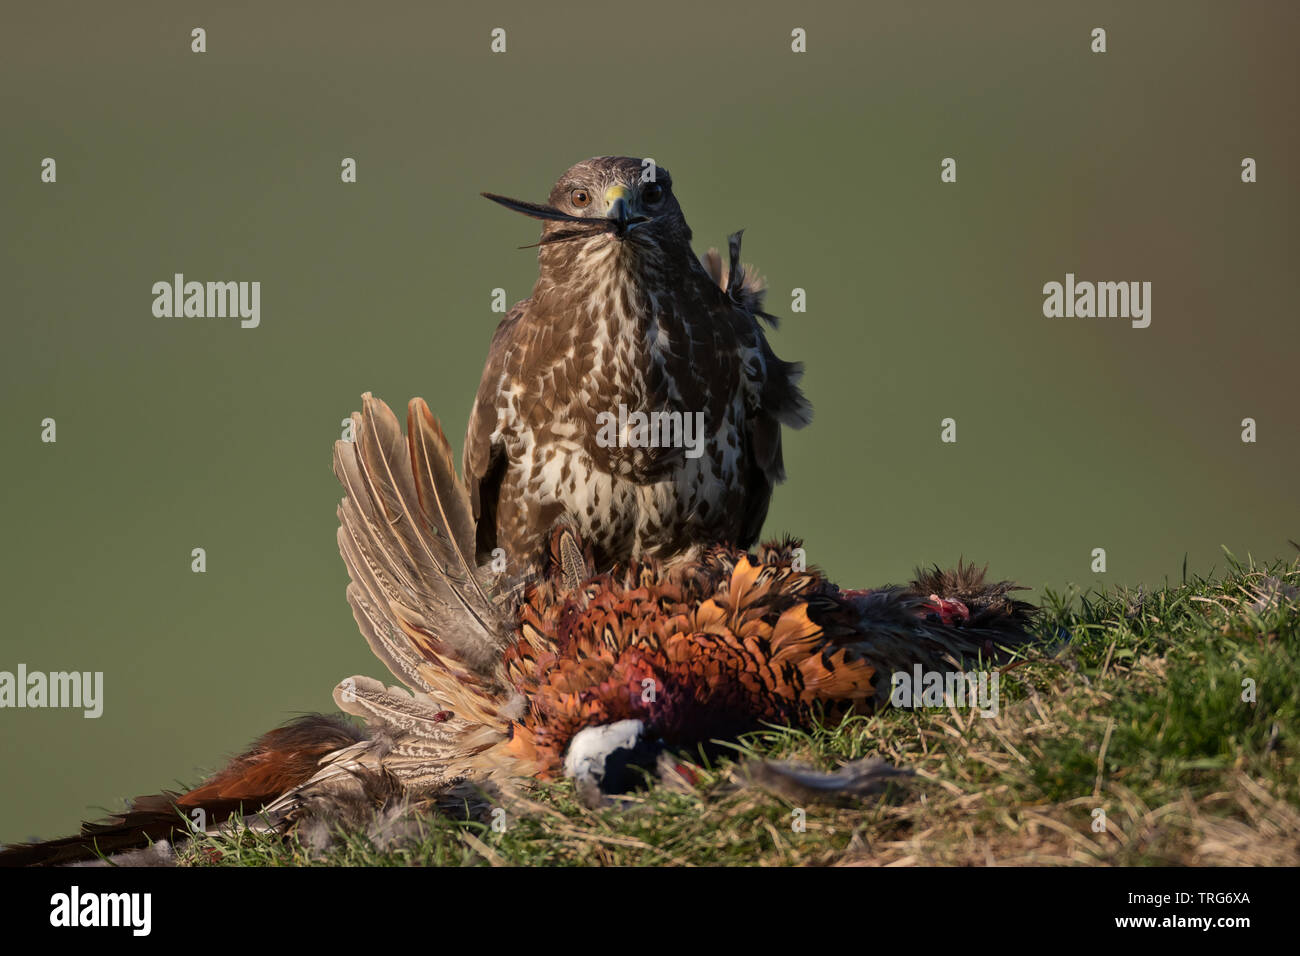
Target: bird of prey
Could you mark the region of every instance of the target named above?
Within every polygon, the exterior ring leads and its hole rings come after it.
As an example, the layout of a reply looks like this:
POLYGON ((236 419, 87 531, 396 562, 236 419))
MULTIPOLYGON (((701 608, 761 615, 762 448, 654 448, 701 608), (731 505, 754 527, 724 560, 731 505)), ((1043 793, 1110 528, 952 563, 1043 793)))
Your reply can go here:
POLYGON ((991 658, 1027 641, 1028 605, 1011 599, 1009 583, 988 583, 971 567, 921 573, 911 585, 870 591, 842 591, 814 569, 803 569, 791 541, 750 552, 731 546, 712 546, 692 560, 667 563, 647 556, 601 572, 571 515, 562 515, 547 537, 546 553, 532 577, 511 587, 474 562, 475 528, 469 491, 455 473, 450 445, 422 399, 410 402, 406 430, 386 404, 366 394, 361 413, 353 413, 354 440, 335 443, 335 471, 346 493, 339 507, 339 546, 351 579, 346 595, 366 641, 403 687, 360 676, 346 678, 333 691, 339 708, 366 721, 364 730, 336 717, 311 716, 269 733, 215 776, 190 792, 142 798, 116 819, 84 826, 80 836, 0 850, 1 864, 59 863, 182 837, 196 810, 211 830, 233 816, 254 827, 281 831, 311 820, 361 821, 378 806, 462 800, 467 792, 566 774, 593 792, 622 789, 630 765, 651 765, 658 754, 755 729, 763 723, 804 724, 814 713, 870 711, 887 703, 893 672, 948 671, 979 655, 991 658))
POLYGON ((710 543, 750 547, 758 538, 775 484, 784 479, 780 426, 801 427, 811 419, 811 408, 798 387, 803 367, 776 357, 758 321, 776 322, 763 308, 763 285, 740 261, 740 233, 731 236, 729 269, 712 250, 704 262, 698 259, 668 169, 634 157, 596 157, 579 163, 560 176, 546 206, 485 193, 489 199, 544 222, 538 253, 539 274, 531 296, 513 307, 496 330, 468 426, 463 469, 478 526, 477 555, 482 559, 499 547, 516 571, 543 558, 549 531, 561 515, 570 515, 601 567, 644 557, 669 557, 710 543))

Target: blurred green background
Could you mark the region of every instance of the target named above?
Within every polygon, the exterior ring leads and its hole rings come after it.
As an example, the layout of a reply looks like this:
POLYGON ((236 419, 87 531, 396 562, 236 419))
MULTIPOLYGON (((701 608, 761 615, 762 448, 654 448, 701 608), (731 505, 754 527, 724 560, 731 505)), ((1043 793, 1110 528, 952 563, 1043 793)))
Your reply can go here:
POLYGON ((1300 536, 1297 423, 1297 4, 1176 2, 1129 4, 954 3, 822 4, 498 4, 466 11, 419 3, 6 3, 0 28, 4 346, 0 361, 4 621, 0 669, 105 671, 105 715, 88 721, 77 711, 1 710, 0 841, 67 832, 90 810, 196 776, 294 712, 331 708, 332 685, 353 672, 387 676, 354 630, 336 549, 331 444, 364 389, 398 406, 424 395, 458 446, 497 315, 488 310, 493 287, 523 299, 534 281, 536 226, 477 197, 484 189, 541 200, 566 166, 595 153, 647 154, 669 168, 701 251, 746 226, 745 254, 769 279, 780 356, 805 361, 815 423, 787 437, 788 483, 777 491, 767 530, 802 535, 811 560, 854 587, 901 580, 916 563, 974 558, 1033 587, 1154 582, 1223 565, 1221 546, 1263 558, 1294 554, 1286 539, 1300 536), (1041 286, 1070 272, 1082 279, 1152 281, 1153 324, 1144 331, 1118 320, 1043 318, 1041 286), (262 327, 244 331, 235 320, 153 318, 151 285, 177 272, 193 280, 260 280, 262 327), (1092 27, 1107 28, 1109 53, 1088 52, 1092 27), (958 183, 939 183, 940 159, 957 158, 958 183), (1259 183, 1239 182, 1243 156, 1259 161, 1259 183), (357 158, 358 184, 340 183, 341 158, 357 158), (790 315, 791 288, 807 289, 808 313, 790 315), (958 444, 940 444, 939 421, 957 419, 958 444), (489 31, 507 29, 508 53, 489 53, 489 31), (1089 572, 1092 548, 1107 548, 1108 574, 1089 572), (38 181, 44 156, 57 159, 58 184, 38 181), (791 28, 807 29, 808 53, 790 53, 791 28), (207 29, 208 53, 190 53, 192 27, 207 29), (58 444, 41 444, 40 421, 57 419, 58 444), (1239 422, 1258 420, 1259 443, 1242 444, 1239 422), (207 549, 208 573, 190 572, 193 547, 207 549))

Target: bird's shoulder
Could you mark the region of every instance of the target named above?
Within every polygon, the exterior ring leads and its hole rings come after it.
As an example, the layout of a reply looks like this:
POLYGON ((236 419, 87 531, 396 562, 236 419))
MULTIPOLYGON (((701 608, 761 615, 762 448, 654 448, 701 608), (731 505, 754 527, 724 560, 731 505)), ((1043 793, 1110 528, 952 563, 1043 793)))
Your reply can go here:
POLYGON ((488 354, 468 422, 463 459, 463 469, 466 480, 473 485, 485 475, 493 457, 493 436, 497 428, 498 415, 497 400, 521 345, 520 330, 532 303, 531 298, 516 303, 497 326, 489 346, 488 354))
POLYGON ((552 297, 535 295, 516 304, 498 326, 491 343, 467 429, 465 452, 465 471, 467 479, 481 478, 487 471, 500 446, 500 430, 509 417, 536 424, 551 420, 558 408, 572 410, 595 357, 590 334, 584 336, 570 311, 558 308, 552 297))

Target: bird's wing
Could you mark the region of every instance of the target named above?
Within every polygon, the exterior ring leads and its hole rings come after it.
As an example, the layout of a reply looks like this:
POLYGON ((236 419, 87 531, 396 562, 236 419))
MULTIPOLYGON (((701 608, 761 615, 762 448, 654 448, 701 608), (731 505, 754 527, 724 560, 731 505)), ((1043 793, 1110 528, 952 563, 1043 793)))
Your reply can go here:
POLYGON ((498 679, 502 651, 511 641, 511 630, 474 559, 475 524, 467 491, 455 473, 450 445, 422 398, 410 401, 406 433, 388 405, 366 393, 362 411, 353 414, 354 440, 335 442, 334 469, 347 494, 338 508, 338 544, 352 581, 346 592, 358 624, 372 649, 397 678, 413 690, 462 711, 494 710, 490 702, 506 695, 498 679))
POLYGON ((751 495, 746 508, 744 541, 751 543, 757 540, 765 520, 772 489, 785 479, 781 427, 801 428, 811 420, 812 409, 798 385, 803 372, 802 364, 782 361, 773 353, 763 333, 755 327, 757 342, 756 352, 761 358, 762 377, 756 388, 757 402, 746 417, 745 432, 750 455, 751 487, 767 489, 765 493, 751 495))
POLYGON ((517 328, 528 306, 527 299, 515 305, 499 325, 492 339, 486 364, 468 424, 464 448, 463 472, 476 529, 475 554, 480 562, 486 561, 496 545, 497 504, 507 462, 505 446, 499 439, 500 414, 497 403, 503 392, 516 346, 517 328))
POLYGON ((783 361, 775 355, 761 327, 760 318, 775 326, 778 319, 763 309, 767 289, 755 269, 741 262, 741 231, 729 236, 729 259, 725 266, 719 253, 711 248, 702 259, 702 267, 724 294, 721 308, 726 312, 725 319, 714 324, 719 328, 730 327, 734 332, 741 367, 746 383, 747 410, 745 432, 750 472, 746 485, 752 492, 746 497, 741 546, 747 546, 758 539, 767 512, 773 487, 784 480, 781 427, 801 428, 812 420, 812 408, 799 386, 803 373, 802 363, 783 361))

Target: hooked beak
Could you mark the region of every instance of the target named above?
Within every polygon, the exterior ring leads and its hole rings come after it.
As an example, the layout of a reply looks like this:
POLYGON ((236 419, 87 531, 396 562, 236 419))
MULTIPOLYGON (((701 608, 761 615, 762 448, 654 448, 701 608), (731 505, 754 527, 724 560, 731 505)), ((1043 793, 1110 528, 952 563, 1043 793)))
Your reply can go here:
POLYGON ((634 195, 625 185, 614 185, 607 189, 604 197, 606 204, 606 218, 611 222, 615 235, 620 238, 624 238, 633 226, 650 220, 642 214, 634 195))

